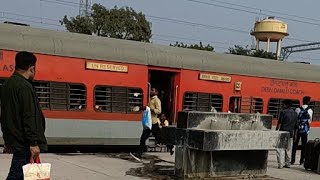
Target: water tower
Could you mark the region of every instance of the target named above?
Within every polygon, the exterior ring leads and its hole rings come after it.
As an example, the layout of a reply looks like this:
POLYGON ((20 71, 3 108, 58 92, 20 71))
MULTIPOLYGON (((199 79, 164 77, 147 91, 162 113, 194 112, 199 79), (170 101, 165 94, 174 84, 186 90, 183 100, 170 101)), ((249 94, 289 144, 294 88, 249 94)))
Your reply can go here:
POLYGON ((260 41, 265 42, 266 42, 266 47, 265 51, 268 52, 270 51, 270 43, 273 42, 277 42, 277 48, 276 50, 277 54, 277 58, 279 59, 281 47, 281 43, 285 36, 288 36, 288 28, 287 24, 279 20, 277 20, 273 17, 269 17, 266 19, 264 19, 260 21, 256 21, 254 27, 255 28, 251 31, 251 35, 255 36, 256 40, 256 50, 260 50, 259 45, 260 41))

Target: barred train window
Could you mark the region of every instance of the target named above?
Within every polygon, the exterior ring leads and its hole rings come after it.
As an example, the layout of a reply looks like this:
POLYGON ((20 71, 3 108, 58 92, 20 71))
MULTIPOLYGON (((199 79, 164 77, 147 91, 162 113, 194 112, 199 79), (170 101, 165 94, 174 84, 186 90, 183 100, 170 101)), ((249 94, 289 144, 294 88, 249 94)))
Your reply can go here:
POLYGON ((320 101, 312 101, 309 106, 313 111, 313 121, 320 121, 320 101))
POLYGON ((183 110, 187 110, 204 111, 213 111, 215 110, 219 112, 222 112, 223 99, 222 95, 205 93, 201 93, 187 92, 186 94, 185 92, 184 99, 183 110))
POLYGON ((252 101, 252 113, 258 113, 256 112, 262 113, 263 111, 263 99, 259 98, 253 98, 252 101))
POLYGON ((35 90, 37 94, 38 98, 40 104, 43 109, 58 110, 81 110, 85 109, 86 105, 86 90, 85 86, 78 84, 59 83, 47 82, 35 82, 34 85, 35 90))
MULTIPOLYGON (((278 119, 281 112, 283 108, 282 107, 282 103, 284 99, 270 99, 268 105, 268 114, 273 115, 273 118, 278 119)), ((292 107, 294 110, 298 107, 300 107, 300 103, 299 100, 291 100, 292 102, 292 107)))
POLYGON ((139 112, 143 103, 143 94, 142 89, 135 88, 119 87, 101 86, 97 86, 94 91, 95 95, 95 107, 94 107, 96 111, 111 112, 126 113, 139 112))
POLYGON ((43 82, 34 82, 34 85, 35 91, 37 95, 39 103, 42 109, 50 109, 50 88, 49 83, 43 82))

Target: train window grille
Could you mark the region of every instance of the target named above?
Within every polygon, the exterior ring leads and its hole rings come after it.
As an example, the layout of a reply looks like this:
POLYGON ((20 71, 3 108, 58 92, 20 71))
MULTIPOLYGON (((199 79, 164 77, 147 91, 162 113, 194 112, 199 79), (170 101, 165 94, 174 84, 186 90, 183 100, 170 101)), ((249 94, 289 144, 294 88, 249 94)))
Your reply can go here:
POLYGON ((140 109, 143 105, 143 95, 142 90, 131 88, 129 88, 128 91, 128 101, 127 112, 136 112, 140 111, 140 109))
MULTIPOLYGON (((285 99, 270 99, 268 105, 268 114, 269 114, 273 116, 273 118, 278 119, 281 112, 283 110, 282 103, 285 99)), ((292 102, 292 109, 294 110, 298 107, 300 107, 300 103, 299 100, 291 100, 292 102)))
POLYGON ((194 93, 186 92, 184 96, 184 100, 183 109, 186 111, 190 110, 197 111, 202 111, 209 112, 214 110, 215 109, 216 111, 221 112, 222 110, 223 100, 222 95, 205 93, 194 93))
POLYGON ((223 100, 222 95, 212 94, 211 95, 211 104, 214 109, 218 112, 222 112, 223 102, 223 100))
POLYGON ((197 97, 198 97, 197 93, 185 93, 184 98, 183 110, 187 111, 192 110, 196 110, 197 108, 197 97))
POLYGON ((42 109, 50 109, 50 88, 49 83, 45 82, 34 82, 34 87, 36 94, 38 98, 39 103, 42 109))
POLYGON ((63 83, 43 82, 36 82, 35 81, 34 86, 39 102, 40 106, 44 109, 57 110, 81 110, 85 109, 86 105, 86 90, 84 86, 83 85, 63 83))
POLYGON ((68 110, 68 93, 67 84, 63 83, 50 83, 50 109, 55 110, 68 110))
POLYGON ((211 106, 209 105, 211 105, 210 94, 202 93, 198 93, 197 104, 197 111, 209 111, 211 110, 211 106))
POLYGON ((313 121, 320 121, 320 101, 313 101, 311 102, 310 102, 309 106, 313 111, 313 118, 312 116, 313 121))
POLYGON ((68 85, 69 91, 69 103, 68 101, 69 110, 81 110, 85 109, 87 104, 86 103, 86 98, 87 100, 86 93, 86 88, 82 85, 70 84, 68 85))
POLYGON ((137 88, 117 87, 102 87, 100 86, 95 88, 95 109, 96 111, 100 111, 114 113, 130 113, 139 112, 143 104, 143 95, 142 90, 137 88))
POLYGON ((259 98, 252 98, 252 102, 251 105, 252 103, 252 108, 250 109, 252 109, 251 113, 262 113, 263 111, 263 99, 259 98))

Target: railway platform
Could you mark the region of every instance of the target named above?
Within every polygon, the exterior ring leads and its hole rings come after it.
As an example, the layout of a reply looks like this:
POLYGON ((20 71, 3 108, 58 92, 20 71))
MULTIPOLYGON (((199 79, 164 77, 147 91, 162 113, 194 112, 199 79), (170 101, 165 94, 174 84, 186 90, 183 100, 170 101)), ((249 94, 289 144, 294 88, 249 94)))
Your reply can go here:
MULTIPOLYGON (((137 162, 127 153, 71 153, 61 154, 50 153, 41 155, 42 162, 47 162, 52 163, 51 180, 132 180, 141 179, 164 180, 173 180, 177 179, 173 176, 174 170, 174 155, 172 156, 168 153, 161 152, 159 153, 155 152, 145 153, 144 156, 143 163, 137 162)), ((320 176, 314 172, 306 171, 299 165, 294 165, 289 169, 277 169, 277 165, 275 152, 271 151, 269 156, 268 163, 268 168, 267 175, 262 177, 237 177, 221 178, 221 180, 248 179, 275 180, 318 180, 320 176)), ((5 154, 0 154, 0 179, 5 179, 10 165, 11 155, 5 154)))

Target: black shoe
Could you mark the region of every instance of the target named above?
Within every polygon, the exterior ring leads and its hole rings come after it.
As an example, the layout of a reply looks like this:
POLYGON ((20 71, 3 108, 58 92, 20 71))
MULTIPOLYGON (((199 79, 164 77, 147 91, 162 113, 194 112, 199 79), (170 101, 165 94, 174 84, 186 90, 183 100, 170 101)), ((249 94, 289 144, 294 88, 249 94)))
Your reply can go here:
POLYGON ((303 165, 304 163, 304 161, 300 161, 300 165, 303 165))
POLYGON ((286 166, 282 166, 285 168, 290 168, 290 165, 284 165, 286 166))
POLYGON ((295 162, 296 161, 291 161, 290 164, 294 164, 295 162))
POLYGON ((174 151, 172 151, 171 150, 170 155, 173 155, 174 153, 174 151))

